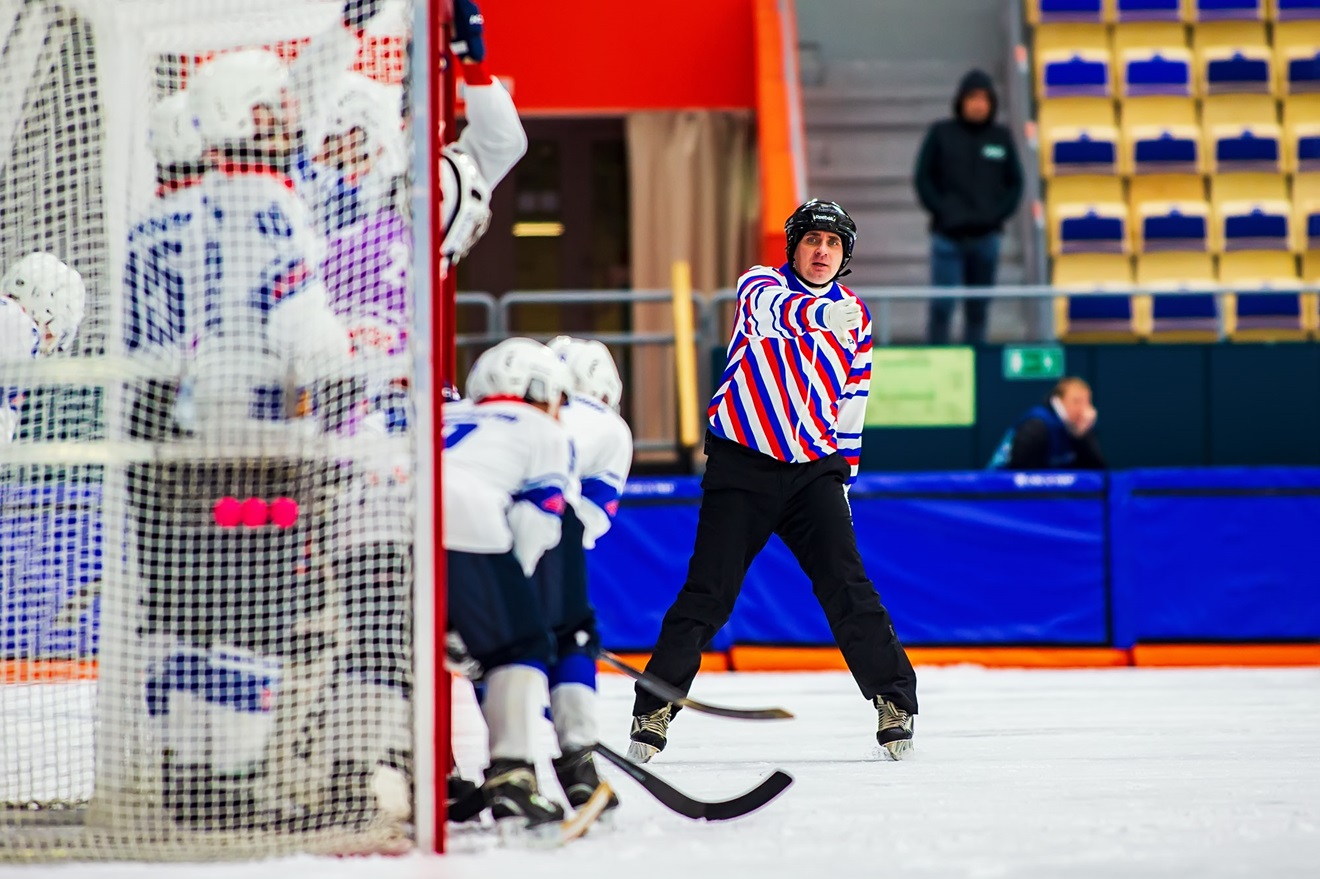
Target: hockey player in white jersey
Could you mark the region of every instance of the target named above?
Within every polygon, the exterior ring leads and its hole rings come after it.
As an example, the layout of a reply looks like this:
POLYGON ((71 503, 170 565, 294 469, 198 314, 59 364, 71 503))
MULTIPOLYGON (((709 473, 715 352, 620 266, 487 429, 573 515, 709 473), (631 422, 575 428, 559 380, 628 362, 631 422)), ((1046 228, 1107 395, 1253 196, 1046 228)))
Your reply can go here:
POLYGON ((443 501, 445 547, 448 566, 449 620, 485 672, 483 709, 489 729, 490 762, 481 791, 496 820, 516 819, 532 827, 562 820, 563 808, 539 793, 534 766, 539 756, 537 726, 549 697, 546 671, 555 654, 555 640, 531 576, 544 553, 559 542, 570 468, 569 440, 556 418, 568 381, 561 361, 544 345, 519 337, 501 342, 478 358, 468 382, 469 400, 444 406, 443 501))
MULTIPOLYGON (((542 559, 537 581, 555 619, 556 661, 549 669, 551 712, 561 753, 554 763, 557 777, 574 809, 584 805, 600 782, 590 749, 598 740, 596 720, 596 654, 600 646, 594 611, 588 596, 586 554, 610 528, 632 462, 632 436, 629 427, 617 412, 623 386, 609 349, 598 341, 573 339, 563 335, 549 344, 568 366, 573 390, 558 416, 574 447, 573 468, 562 529, 562 541, 542 559)), ((611 797, 609 808, 617 807, 617 799, 611 797)))
MULTIPOLYGON (((0 363, 28 361, 69 350, 85 315, 85 286, 79 273, 51 254, 37 252, 26 255, 6 270, 0 280, 0 363)), ((11 442, 17 434, 23 391, 20 387, 7 387, 0 381, 0 444, 11 442)))

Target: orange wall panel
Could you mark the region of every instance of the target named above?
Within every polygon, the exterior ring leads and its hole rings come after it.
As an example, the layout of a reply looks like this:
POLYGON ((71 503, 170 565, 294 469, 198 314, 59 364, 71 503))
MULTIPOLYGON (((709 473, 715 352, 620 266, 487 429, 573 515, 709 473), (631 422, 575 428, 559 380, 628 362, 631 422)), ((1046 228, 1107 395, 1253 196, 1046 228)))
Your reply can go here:
POLYGON ((515 100, 522 114, 597 114, 649 110, 754 108, 756 101, 754 0, 709 0, 701 4, 583 0, 570 4, 529 3, 524 0, 483 0, 481 7, 485 22, 488 70, 497 77, 512 79, 515 100))

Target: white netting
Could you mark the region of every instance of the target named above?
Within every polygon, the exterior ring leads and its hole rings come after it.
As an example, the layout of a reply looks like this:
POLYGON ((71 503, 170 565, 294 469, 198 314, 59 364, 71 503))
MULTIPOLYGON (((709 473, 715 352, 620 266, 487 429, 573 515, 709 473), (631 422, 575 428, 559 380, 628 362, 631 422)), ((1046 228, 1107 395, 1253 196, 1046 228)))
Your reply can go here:
POLYGON ((413 139, 404 93, 414 12, 410 0, 387 0, 361 33, 343 26, 343 0, 32 0, 3 4, 0 69, 0 498, 0 859, 244 857, 293 850, 349 852, 407 847, 412 776, 412 583, 418 423, 411 396, 426 335, 414 308, 410 206, 413 139))

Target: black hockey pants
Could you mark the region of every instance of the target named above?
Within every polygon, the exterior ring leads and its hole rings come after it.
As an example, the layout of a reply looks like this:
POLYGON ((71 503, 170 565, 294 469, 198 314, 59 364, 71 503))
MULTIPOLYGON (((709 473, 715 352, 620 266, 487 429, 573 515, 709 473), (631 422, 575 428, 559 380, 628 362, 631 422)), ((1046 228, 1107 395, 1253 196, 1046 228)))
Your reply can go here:
MULTIPOLYGON (((865 574, 844 490, 851 468, 840 453, 810 463, 785 463, 708 433, 706 444, 708 459, 696 537, 686 583, 666 615, 647 672, 687 692, 699 668, 701 652, 730 617, 747 570, 772 534, 777 534, 794 555, 809 578, 836 641, 863 695, 869 700, 880 695, 913 714, 917 709, 915 672, 874 587, 865 574)), ((633 714, 649 713, 665 703, 638 685, 633 714)))

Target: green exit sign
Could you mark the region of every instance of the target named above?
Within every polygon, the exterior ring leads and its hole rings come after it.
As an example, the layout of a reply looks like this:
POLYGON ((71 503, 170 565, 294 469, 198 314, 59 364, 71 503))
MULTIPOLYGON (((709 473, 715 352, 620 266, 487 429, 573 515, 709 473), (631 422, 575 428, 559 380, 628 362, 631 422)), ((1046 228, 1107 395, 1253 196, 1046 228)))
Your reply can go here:
POLYGON ((1060 345, 1041 345, 1039 346, 1006 346, 1003 350, 1003 375, 1006 380, 1037 380, 1062 378, 1065 371, 1065 351, 1060 345))

